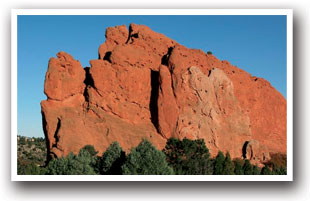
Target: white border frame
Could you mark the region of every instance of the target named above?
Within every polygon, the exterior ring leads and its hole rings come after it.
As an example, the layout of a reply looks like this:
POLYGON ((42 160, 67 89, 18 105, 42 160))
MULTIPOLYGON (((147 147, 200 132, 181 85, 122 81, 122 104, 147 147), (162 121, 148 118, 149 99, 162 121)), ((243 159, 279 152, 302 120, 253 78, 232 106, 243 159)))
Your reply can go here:
POLYGON ((293 181, 293 10, 291 9, 13 9, 11 13, 11 180, 14 181, 293 181), (287 175, 17 175, 17 16, 19 15, 286 15, 287 17, 287 175))

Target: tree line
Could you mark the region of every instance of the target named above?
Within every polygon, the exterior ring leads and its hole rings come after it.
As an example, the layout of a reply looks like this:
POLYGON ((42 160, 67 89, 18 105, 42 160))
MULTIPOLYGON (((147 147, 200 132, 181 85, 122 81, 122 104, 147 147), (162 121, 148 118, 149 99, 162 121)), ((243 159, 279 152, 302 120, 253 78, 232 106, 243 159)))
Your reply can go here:
POLYGON ((272 155, 271 160, 265 163, 263 169, 251 164, 249 160, 243 159, 231 159, 229 152, 225 154, 220 151, 214 159, 210 157, 209 149, 207 148, 203 139, 191 140, 185 138, 182 140, 171 138, 167 140, 165 148, 161 151, 159 150, 147 140, 143 139, 137 147, 133 148, 127 156, 118 142, 112 143, 102 155, 98 157, 98 153, 92 145, 87 145, 80 150, 78 154, 71 153, 67 156, 53 159, 44 167, 40 167, 29 164, 25 172, 19 171, 25 174, 64 175, 286 175, 286 156, 282 154, 278 154, 272 155))

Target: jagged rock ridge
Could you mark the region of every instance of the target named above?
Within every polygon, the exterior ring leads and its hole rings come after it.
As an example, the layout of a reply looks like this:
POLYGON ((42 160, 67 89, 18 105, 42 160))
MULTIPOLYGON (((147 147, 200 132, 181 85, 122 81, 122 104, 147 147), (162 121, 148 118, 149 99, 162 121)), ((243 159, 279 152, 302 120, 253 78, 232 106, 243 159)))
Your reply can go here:
POLYGON ((123 148, 128 151, 139 143, 145 137, 161 150, 169 137, 197 139, 203 137, 213 157, 220 150, 224 152, 229 151, 232 157, 243 157, 254 161, 263 161, 268 159, 270 152, 279 152, 286 153, 286 99, 264 79, 255 77, 225 61, 218 60, 214 55, 206 54, 201 50, 189 49, 183 46, 161 34, 154 32, 146 26, 131 24, 128 31, 126 26, 109 27, 106 31, 106 41, 99 48, 99 59, 90 61, 91 67, 83 68, 80 63, 67 53, 59 52, 56 59, 51 57, 46 75, 44 89, 47 99, 41 102, 44 130, 48 144, 48 157, 59 157, 70 152, 77 153, 79 149, 88 144, 93 144, 100 154, 114 141, 118 141, 123 148))

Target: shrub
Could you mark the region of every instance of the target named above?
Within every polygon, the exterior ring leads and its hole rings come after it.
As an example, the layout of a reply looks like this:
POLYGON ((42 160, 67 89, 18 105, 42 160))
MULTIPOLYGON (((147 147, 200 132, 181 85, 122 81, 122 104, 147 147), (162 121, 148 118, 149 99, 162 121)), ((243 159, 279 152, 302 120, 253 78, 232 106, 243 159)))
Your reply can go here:
POLYGON ((227 152, 226 155, 225 160, 223 164, 223 170, 222 174, 225 175, 233 175, 234 173, 234 166, 232 160, 231 162, 231 158, 229 152, 227 152))
POLYGON ((223 172, 224 168, 223 170, 224 167, 223 167, 225 159, 224 154, 220 151, 219 150, 218 154, 214 160, 214 174, 217 175, 221 175, 225 172, 223 172))
POLYGON ((122 167, 122 173, 124 174, 143 175, 168 175, 173 174, 173 171, 171 167, 169 167, 165 157, 164 153, 158 150, 148 141, 144 139, 137 147, 133 149, 126 160, 124 165, 122 167))
POLYGON ((94 168, 96 161, 86 149, 81 149, 78 155, 74 155, 73 153, 69 153, 68 157, 63 157, 55 159, 50 161, 47 167, 46 174, 55 175, 93 175, 97 173, 94 170, 94 168))
POLYGON ((235 160, 234 162, 235 166, 235 170, 234 171, 235 175, 244 175, 244 172, 242 166, 242 162, 239 160, 235 160))
POLYGON ((88 153, 92 156, 96 156, 98 153, 97 149, 96 151, 93 145, 88 145, 84 146, 81 150, 86 150, 84 151, 90 152, 88 153))
POLYGON ((212 55, 212 52, 210 51, 207 52, 208 55, 212 55))
POLYGON ((117 175, 121 174, 121 167, 124 163, 126 158, 125 153, 117 142, 113 142, 103 154, 101 159, 100 162, 100 173, 102 174, 106 174, 117 175))
POLYGON ((272 173, 267 164, 264 164, 266 165, 262 168, 261 173, 261 175, 271 175, 272 173))
POLYGON ((212 164, 209 158, 210 156, 208 148, 206 147, 203 139, 194 140, 190 140, 185 138, 181 140, 173 138, 170 138, 167 142, 165 147, 163 151, 167 158, 168 163, 174 170, 175 174, 182 175, 199 175, 212 174, 213 170, 212 169, 212 164))
POLYGON ((253 166, 253 175, 260 175, 260 172, 258 166, 254 165, 256 166, 253 166))
POLYGON ((244 175, 252 175, 253 173, 253 168, 249 160, 245 160, 245 164, 244 162, 243 169, 244 175))

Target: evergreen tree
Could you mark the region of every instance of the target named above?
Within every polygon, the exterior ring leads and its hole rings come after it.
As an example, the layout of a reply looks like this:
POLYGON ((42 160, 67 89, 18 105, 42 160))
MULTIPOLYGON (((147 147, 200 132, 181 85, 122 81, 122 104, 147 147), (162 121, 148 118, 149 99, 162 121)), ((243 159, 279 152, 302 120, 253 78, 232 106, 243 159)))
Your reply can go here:
POLYGON ((213 169, 208 148, 206 147, 203 139, 191 140, 185 138, 181 140, 173 138, 170 138, 167 142, 165 147, 163 151, 167 158, 168 163, 173 169, 175 174, 180 175, 199 175, 212 174, 213 169))
POLYGON ((98 153, 98 152, 94 147, 93 145, 87 145, 83 147, 82 150, 88 151, 91 156, 93 157, 97 155, 98 153))
POLYGON ((217 175, 221 175, 225 172, 223 172, 224 168, 223 170, 224 167, 223 167, 225 159, 225 158, 222 152, 220 151, 219 150, 218 154, 214 160, 214 174, 217 175))
POLYGON ((46 169, 46 174, 53 175, 92 175, 96 174, 93 167, 95 163, 95 160, 87 150, 83 149, 81 149, 78 155, 74 155, 73 153, 68 153, 70 154, 66 157, 57 158, 55 159, 50 161, 46 169))
POLYGON ((264 164, 266 165, 262 168, 261 173, 261 175, 271 175, 272 173, 267 164, 264 164))
POLYGON ((245 160, 245 164, 244 162, 243 169, 244 175, 252 175, 253 173, 253 168, 249 160, 245 160))
POLYGON ((100 159, 101 159, 98 155, 97 157, 98 152, 94 147, 93 145, 87 145, 83 147, 80 151, 81 153, 81 150, 84 150, 88 152, 93 159, 90 165, 92 166, 96 174, 100 174, 101 173, 100 170, 100 159))
POLYGON ((144 139, 136 148, 134 148, 128 156, 123 166, 122 167, 122 173, 128 175, 126 174, 139 175, 168 175, 173 174, 173 168, 169 167, 164 153, 158 150, 148 141, 144 139))
POLYGON ((121 174, 121 167, 124 163, 126 158, 125 154, 118 142, 113 142, 103 154, 100 163, 100 170, 101 174, 117 175, 121 174))
POLYGON ((281 168, 275 167, 274 166, 272 173, 272 174, 277 175, 286 175, 287 173, 286 168, 282 167, 281 168))
POLYGON ((259 168, 255 165, 253 168, 253 175, 260 175, 260 173, 259 168))
POLYGON ((231 162, 231 158, 229 152, 227 152, 226 155, 225 160, 223 164, 223 175, 233 175, 234 173, 234 166, 232 160, 231 162))
POLYGON ((235 161, 235 170, 234 171, 235 175, 244 175, 243 169, 241 164, 240 161, 235 161))
POLYGON ((17 170, 17 174, 20 175, 39 175, 44 174, 44 169, 43 167, 41 171, 41 168, 37 165, 33 163, 33 162, 29 164, 23 164, 19 161, 18 160, 17 167, 18 167, 17 170))

